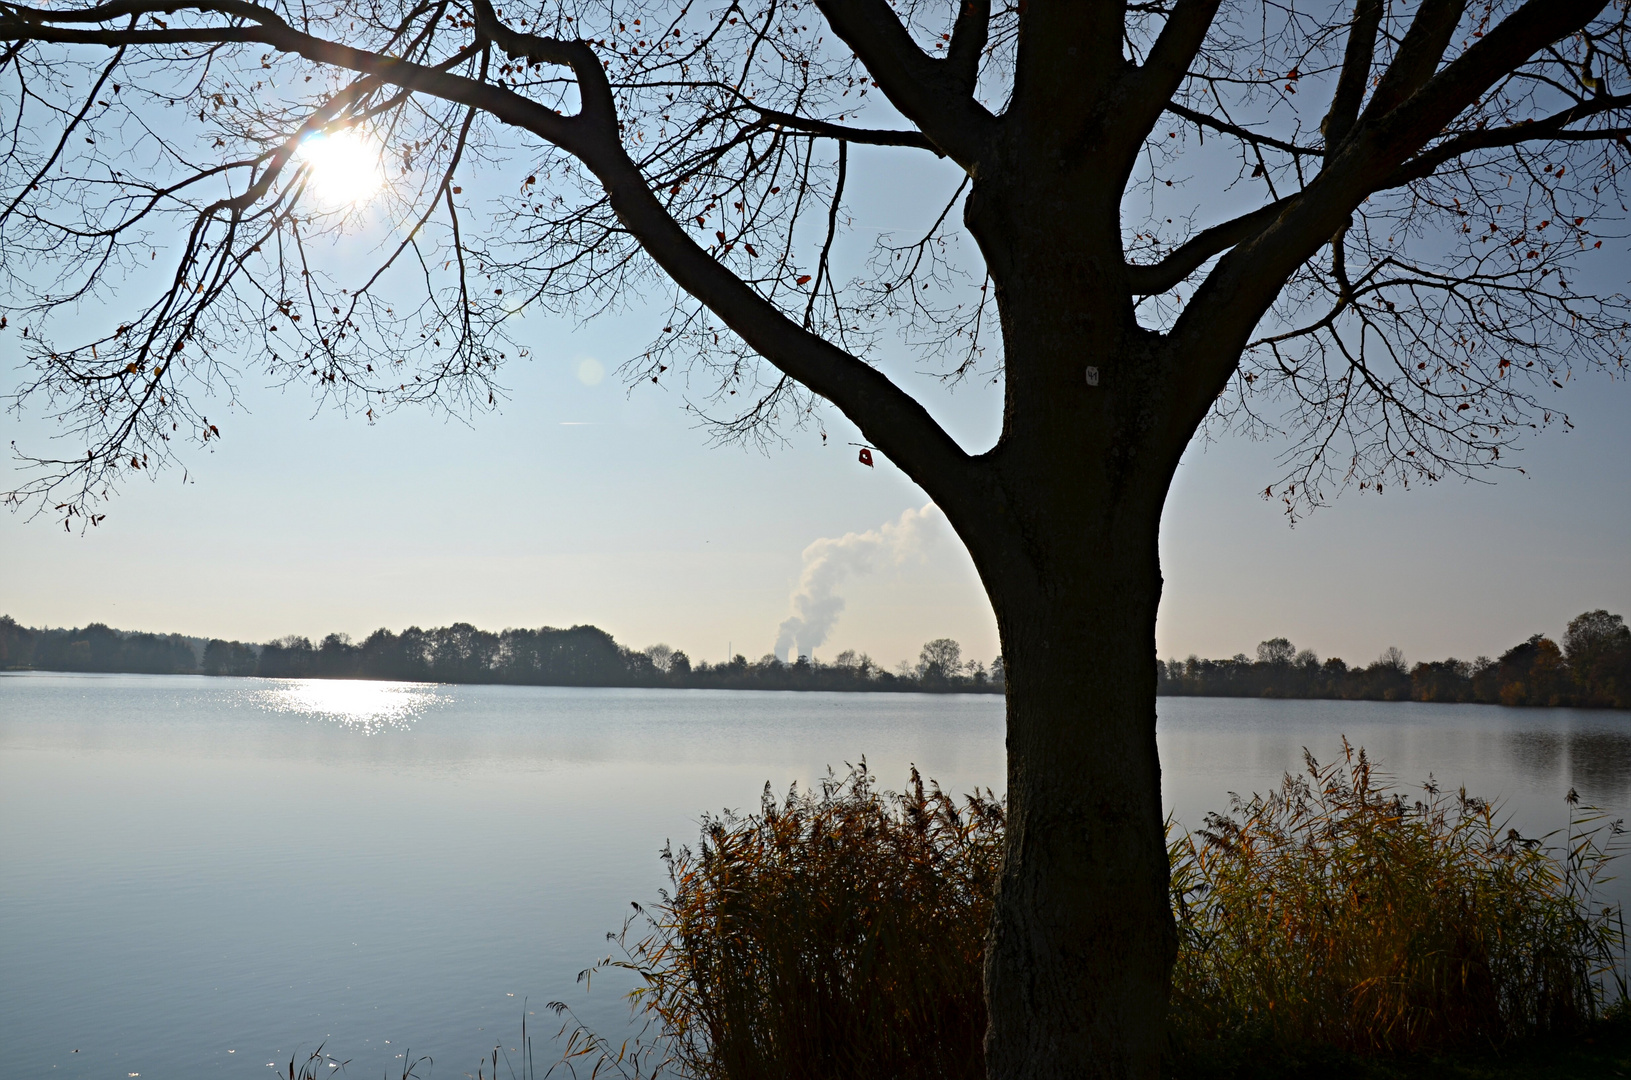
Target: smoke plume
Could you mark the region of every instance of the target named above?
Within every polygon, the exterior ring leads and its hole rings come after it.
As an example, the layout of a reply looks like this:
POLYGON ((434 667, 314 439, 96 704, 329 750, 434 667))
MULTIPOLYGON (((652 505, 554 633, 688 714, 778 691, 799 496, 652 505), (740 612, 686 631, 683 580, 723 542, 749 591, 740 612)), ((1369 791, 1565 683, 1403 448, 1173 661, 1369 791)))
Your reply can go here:
POLYGON ((774 653, 786 662, 798 655, 811 655, 814 649, 826 641, 846 603, 837 590, 850 577, 868 573, 881 566, 898 565, 913 556, 922 557, 934 539, 941 513, 931 502, 918 509, 906 509, 898 519, 884 524, 881 529, 816 540, 804 550, 801 580, 789 600, 793 612, 780 626, 774 653))

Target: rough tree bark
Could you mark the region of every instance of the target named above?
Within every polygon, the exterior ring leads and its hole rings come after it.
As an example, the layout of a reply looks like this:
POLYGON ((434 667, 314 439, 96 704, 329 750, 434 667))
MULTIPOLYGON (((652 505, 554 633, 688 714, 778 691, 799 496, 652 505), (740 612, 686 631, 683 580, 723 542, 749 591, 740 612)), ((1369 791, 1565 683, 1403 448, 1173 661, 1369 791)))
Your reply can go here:
POLYGON ((1121 192, 1114 148, 1091 136, 1062 152, 1059 128, 1044 120, 1040 133, 1022 135, 999 179, 975 181, 966 217, 992 272, 1007 358, 1006 413, 1026 420, 1008 426, 999 445, 979 462, 980 481, 963 497, 936 494, 974 557, 1000 625, 1007 685, 1009 827, 1002 884, 988 955, 988 1067, 993 1077, 1153 1076, 1159 1063, 1168 977, 1177 942, 1167 898, 1167 866, 1155 732, 1155 621, 1161 590, 1157 537, 1163 500, 1189 433, 1169 421, 1169 360, 1156 336, 1138 326, 1122 273, 1118 235, 1104 235, 1121 192))
MULTIPOLYGON (((110 167, 111 180, 51 179, 128 52, 187 69, 236 50, 308 63, 352 81, 319 99, 254 114, 215 145, 239 138, 257 150, 219 171, 245 177, 233 196, 191 205, 196 218, 172 281, 155 304, 117 332, 63 348, 37 334, 23 348, 39 377, 22 395, 68 402, 61 412, 88 452, 44 462, 45 480, 18 492, 70 516, 85 514, 119 470, 167 456, 181 420, 208 441, 218 430, 187 409, 184 359, 242 343, 206 327, 248 280, 269 333, 272 370, 346 392, 361 410, 435 395, 439 386, 483 388, 495 358, 474 326, 501 310, 469 289, 452 180, 474 118, 485 116, 578 162, 604 194, 546 234, 564 253, 530 281, 545 296, 559 276, 602 290, 620 271, 581 271, 624 239, 694 300, 745 352, 725 356, 721 387, 735 385, 748 350, 773 364, 781 380, 744 414, 746 425, 773 413, 790 381, 828 400, 935 499, 969 549, 998 619, 1007 679, 1009 845, 987 960, 987 1064, 992 1079, 1157 1076, 1174 948, 1154 720, 1161 507, 1184 449, 1229 388, 1279 380, 1311 435, 1283 491, 1286 501, 1319 502, 1318 483, 1383 475, 1431 479, 1489 464, 1536 399, 1512 388, 1517 372, 1557 378, 1544 350, 1572 341, 1579 356, 1624 367, 1624 304, 1590 304, 1547 282, 1570 252, 1588 250, 1588 214, 1522 207, 1517 240, 1492 237, 1511 197, 1486 205, 1472 165, 1504 155, 1555 205, 1571 155, 1602 152, 1598 178, 1570 192, 1603 205, 1617 196, 1630 101, 1624 11, 1600 0, 1535 0, 1469 13, 1463 0, 1327 11, 1316 33, 1284 28, 1282 69, 1267 71, 1269 43, 1219 28, 1220 0, 961 0, 930 47, 912 7, 882 0, 816 0, 815 6, 865 77, 912 126, 891 131, 844 123, 846 105, 803 112, 810 83, 757 99, 736 83, 685 75, 707 89, 698 132, 740 115, 708 154, 639 158, 630 148, 681 110, 672 82, 742 18, 743 51, 771 41, 801 61, 804 26, 771 3, 762 12, 733 5, 698 31, 688 7, 651 25, 610 11, 597 32, 546 3, 518 28, 482 0, 452 0, 392 12, 392 22, 334 0, 331 17, 235 0, 114 0, 97 6, 32 7, 0 0, 0 71, 48 64, 47 48, 107 55, 82 109, 61 107, 63 135, 36 154, 14 140, 6 157, 0 239, 33 259, 82 258, 91 282, 122 252, 123 231, 57 224, 38 208, 56 192, 130 182, 110 167), (820 186, 811 181, 810 155, 792 181, 763 169, 791 138, 931 150, 959 166, 969 184, 963 219, 982 256, 1002 330, 1004 417, 990 450, 968 454, 911 397, 843 343, 847 314, 826 274, 842 180, 827 213, 827 244, 813 278, 784 254, 767 274, 741 269, 755 237, 725 232, 725 206, 796 197, 796 215, 820 186), (413 354, 391 308, 371 309, 385 334, 370 353, 354 343, 372 285, 318 301, 304 271, 291 287, 245 270, 267 247, 310 225, 285 174, 309 132, 383 123, 411 99, 457 107, 429 137, 392 144, 405 160, 445 152, 410 239, 445 205, 458 267, 457 299, 444 323, 417 323, 418 340, 452 349, 411 381, 392 373, 413 354), (1180 129, 1235 142, 1242 182, 1269 185, 1261 205, 1210 228, 1131 231, 1124 204, 1141 161, 1157 161, 1180 129), (1466 238, 1467 256, 1432 265, 1411 262, 1364 228, 1367 200, 1403 189, 1466 238), (1221 98, 1229 84, 1258 87, 1281 106, 1322 66, 1324 116, 1276 136, 1232 119, 1221 98), (1280 315, 1285 332, 1250 339, 1293 285, 1330 309, 1300 326, 1295 309, 1280 315), (636 134, 618 102, 633 100, 642 71, 661 93, 636 134), (738 181, 708 172, 732 147, 749 147, 738 181), (1366 351, 1366 334, 1383 333, 1396 371, 1366 351), (1354 450, 1344 478, 1331 441, 1345 430, 1354 450), (566 72, 575 101, 533 71, 566 72), (832 293, 824 334, 814 315, 824 287, 832 293), (1384 422, 1353 427, 1362 399, 1384 422), (1447 188, 1411 187, 1462 168, 1447 188)), ((67 302, 12 279, 14 319, 42 320, 67 302)), ((201 123, 239 98, 206 85, 175 91, 201 123)), ((139 196, 107 218, 145 225, 153 203, 183 187, 137 189, 139 196)), ((702 322, 689 341, 702 357, 719 342, 718 327, 702 322)), ((665 345, 638 376, 661 377, 665 345)))

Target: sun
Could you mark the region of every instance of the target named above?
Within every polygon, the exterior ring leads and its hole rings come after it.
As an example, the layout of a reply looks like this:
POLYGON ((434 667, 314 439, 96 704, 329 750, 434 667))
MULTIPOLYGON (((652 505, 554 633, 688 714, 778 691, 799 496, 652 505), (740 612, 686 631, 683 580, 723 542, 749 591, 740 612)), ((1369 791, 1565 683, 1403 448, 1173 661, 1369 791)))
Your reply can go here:
POLYGON ((309 166, 311 188, 321 202, 338 209, 364 202, 384 185, 377 147, 351 129, 332 133, 315 133, 302 140, 296 155, 300 162, 309 166))

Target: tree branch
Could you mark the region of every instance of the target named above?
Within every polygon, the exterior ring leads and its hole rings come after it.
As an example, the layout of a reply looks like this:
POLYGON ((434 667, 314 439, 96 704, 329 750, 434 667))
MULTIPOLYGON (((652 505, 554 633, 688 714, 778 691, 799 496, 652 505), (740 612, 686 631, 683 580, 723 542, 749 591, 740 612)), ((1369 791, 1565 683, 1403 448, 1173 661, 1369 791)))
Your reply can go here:
POLYGON ((962 0, 953 28, 944 63, 952 79, 972 96, 978 78, 981 55, 988 41, 991 12, 991 0, 962 0))
POLYGON ((1196 124, 1240 139, 1254 146, 1268 147, 1297 156, 1319 156, 1324 152, 1318 148, 1299 146, 1293 143, 1258 133, 1169 100, 1164 107, 1165 111, 1196 124))
POLYGON ((1208 228, 1180 246, 1157 263, 1146 265, 1129 265, 1126 269, 1130 290, 1134 295, 1157 295, 1175 287, 1212 257, 1248 240, 1266 228, 1295 203, 1299 196, 1287 197, 1227 222, 1208 228))
MULTIPOLYGON (((1200 422, 1227 381, 1252 330, 1294 271, 1325 245, 1366 197, 1385 186, 1403 163, 1499 81, 1548 44, 1585 27, 1604 5, 1601 0, 1529 0, 1391 111, 1379 116, 1375 100, 1349 139, 1328 166, 1283 213, 1249 241, 1241 243, 1221 259, 1173 327, 1168 346, 1196 375, 1185 384, 1194 389, 1169 420, 1189 431, 1200 422)), ((1443 23, 1417 18, 1423 28, 1409 64, 1419 65, 1443 23)), ((1444 5, 1457 5, 1460 0, 1437 0, 1434 19, 1446 18, 1444 5)), ((1394 84, 1407 87, 1417 67, 1409 67, 1394 84)))
POLYGON ((1343 64, 1330 108, 1321 126, 1325 141, 1325 156, 1328 161, 1352 129, 1357 119, 1369 78, 1383 6, 1382 0, 1358 0, 1344 55, 1343 64))
MULTIPOLYGON (((547 140, 581 161, 604 184, 612 210, 647 253, 684 289, 697 298, 759 354, 844 412, 871 441, 941 502, 957 502, 970 476, 971 460, 918 402, 874 368, 797 324, 698 245, 664 207, 622 145, 611 90, 601 64, 588 44, 519 33, 504 26, 486 0, 476 0, 478 33, 517 59, 568 66, 578 81, 581 111, 565 117, 513 91, 423 65, 335 43, 272 21, 259 25, 148 31, 80 30, 51 25, 58 13, 31 9, 0 9, 0 36, 33 41, 110 46, 187 42, 261 44, 320 63, 376 77, 380 81, 476 109, 547 140)), ((216 0, 203 0, 186 8, 210 13, 224 9, 216 0)), ((121 3, 119 14, 160 9, 141 4, 121 3)), ((245 7, 237 0, 223 0, 235 8, 245 7)), ((178 10, 172 1, 163 10, 178 10)))
POLYGON ((287 28, 288 24, 276 11, 244 0, 201 0, 195 3, 179 4, 167 3, 162 0, 115 0, 111 2, 80 9, 50 10, 15 4, 5 4, 5 10, 22 20, 49 23, 87 24, 104 22, 124 16, 167 14, 184 9, 216 13, 244 19, 260 24, 287 28))
POLYGON ((98 95, 122 60, 125 50, 122 45, 103 69, 97 80, 86 95, 84 104, 69 124, 65 125, 63 132, 55 147, 28 183, 20 187, 16 196, 4 211, 0 211, 0 223, 8 219, 26 197, 28 193, 42 181, 58 161, 69 139, 95 105, 98 95))
POLYGON ((1548 44, 1584 28, 1605 6, 1603 0, 1529 0, 1384 116, 1379 112, 1376 97, 1366 111, 1361 126, 1370 130, 1355 137, 1373 145, 1342 152, 1338 160, 1354 153, 1352 168, 1378 173, 1376 182, 1441 131, 1463 111, 1479 100, 1494 84, 1548 44), (1365 156, 1372 160, 1362 166, 1365 156))
MULTIPOLYGON (((67 29, 53 25, 56 13, 32 8, 0 8, 0 37, 46 43, 107 46, 186 44, 261 44, 319 63, 378 77, 383 82, 480 109, 503 122, 528 131, 571 152, 587 151, 585 125, 610 115, 611 93, 599 65, 587 43, 534 39, 571 68, 580 81, 583 112, 568 118, 512 91, 448 73, 436 68, 348 46, 294 30, 280 20, 267 25, 131 31, 67 29)), ((191 10, 214 12, 218 5, 209 1, 186 5, 191 10)), ((180 7, 172 2, 163 5, 139 5, 146 9, 175 12, 180 7)), ((245 6, 229 0, 233 7, 245 6)))
MULTIPOLYGON (((1367 111, 1379 116, 1384 115, 1425 85, 1434 74, 1465 8, 1465 0, 1423 0, 1394 59, 1380 80, 1367 111)), ((1534 41, 1535 48, 1544 43, 1534 41)))
POLYGON ((664 208, 620 147, 617 161, 589 163, 606 187, 614 210, 645 250, 679 286, 703 303, 751 348, 785 373, 834 404, 879 448, 942 505, 961 500, 959 489, 968 482, 972 461, 920 404, 877 370, 793 321, 701 248, 664 208))
POLYGON ((1161 31, 1144 64, 1137 70, 1135 95, 1145 114, 1128 120, 1137 127, 1153 123, 1161 109, 1151 110, 1145 103, 1159 102, 1163 108, 1172 109, 1170 99, 1188 75, 1190 65, 1202 46, 1222 0, 1178 0, 1161 31))
POLYGON ((1568 125, 1619 109, 1631 109, 1631 94, 1600 96, 1548 117, 1511 126, 1468 132, 1443 141, 1404 162, 1377 190, 1396 187, 1427 177, 1448 161, 1477 150, 1520 145, 1526 142, 1547 140, 1590 141, 1615 141, 1625 137, 1630 128, 1621 127, 1584 131, 1564 131, 1568 125))
MULTIPOLYGON (((892 103, 925 134, 932 143, 966 170, 973 171, 985 155, 999 121, 972 96, 972 85, 964 85, 958 72, 966 70, 966 59, 958 67, 927 55, 913 40, 886 0, 815 0, 833 30, 857 56, 892 103)), ((973 32, 961 16, 967 34, 973 32)))
POLYGON ((920 132, 915 130, 863 129, 802 117, 789 113, 757 106, 752 106, 763 122, 827 138, 859 144, 920 149, 927 150, 943 157, 944 152, 920 132))

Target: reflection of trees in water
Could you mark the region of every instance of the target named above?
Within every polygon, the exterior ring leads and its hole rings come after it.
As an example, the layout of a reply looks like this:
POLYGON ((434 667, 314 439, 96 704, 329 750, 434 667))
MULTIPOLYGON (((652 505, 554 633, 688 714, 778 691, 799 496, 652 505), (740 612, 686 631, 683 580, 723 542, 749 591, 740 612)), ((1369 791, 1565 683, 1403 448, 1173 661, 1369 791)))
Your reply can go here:
POLYGON ((1508 752, 1518 772, 1526 778, 1548 787, 1556 783, 1561 777, 1564 743, 1562 734, 1555 731, 1533 730, 1519 730, 1506 733, 1506 741, 1508 752))
POLYGON ((1548 790, 1560 783, 1575 786, 1586 801, 1599 805, 1620 806, 1631 800, 1631 727, 1624 731, 1595 728, 1574 731, 1523 730, 1507 732, 1503 740, 1508 757, 1517 771, 1528 780, 1548 790))
POLYGON ((1623 805, 1631 788, 1631 731, 1597 730, 1571 732, 1568 737, 1569 756, 1573 783, 1585 801, 1599 805, 1623 805))

